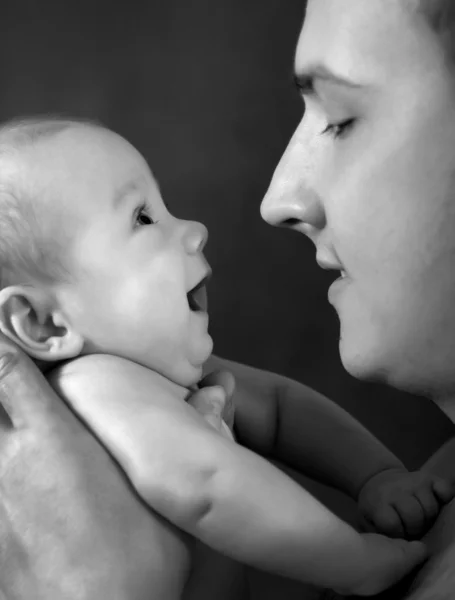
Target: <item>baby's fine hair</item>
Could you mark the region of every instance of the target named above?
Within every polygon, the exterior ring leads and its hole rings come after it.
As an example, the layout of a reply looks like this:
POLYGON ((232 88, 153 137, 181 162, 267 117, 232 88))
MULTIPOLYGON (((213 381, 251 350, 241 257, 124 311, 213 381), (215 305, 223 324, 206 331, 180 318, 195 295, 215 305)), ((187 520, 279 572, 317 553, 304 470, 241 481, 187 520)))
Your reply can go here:
POLYGON ((86 120, 53 116, 14 119, 0 125, 0 289, 17 282, 19 276, 46 283, 51 283, 69 276, 62 257, 61 239, 57 239, 57 232, 50 236, 49 230, 45 225, 44 215, 39 213, 45 208, 39 201, 42 190, 34 189, 34 181, 28 181, 26 175, 20 174, 12 175, 6 164, 20 159, 21 155, 41 142, 46 141, 70 128, 80 125, 102 128, 99 123, 86 120))

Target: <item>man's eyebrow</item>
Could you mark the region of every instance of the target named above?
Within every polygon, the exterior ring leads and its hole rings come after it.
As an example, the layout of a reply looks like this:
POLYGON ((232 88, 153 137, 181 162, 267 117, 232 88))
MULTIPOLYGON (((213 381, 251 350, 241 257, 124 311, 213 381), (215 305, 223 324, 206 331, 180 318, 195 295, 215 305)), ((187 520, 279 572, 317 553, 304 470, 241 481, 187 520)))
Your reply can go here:
POLYGON ((300 71, 294 74, 294 81, 295 85, 301 94, 310 96, 315 94, 315 88, 314 86, 315 80, 325 81, 346 87, 356 89, 364 87, 364 86, 349 79, 336 74, 329 69, 324 65, 319 64, 305 70, 300 71))

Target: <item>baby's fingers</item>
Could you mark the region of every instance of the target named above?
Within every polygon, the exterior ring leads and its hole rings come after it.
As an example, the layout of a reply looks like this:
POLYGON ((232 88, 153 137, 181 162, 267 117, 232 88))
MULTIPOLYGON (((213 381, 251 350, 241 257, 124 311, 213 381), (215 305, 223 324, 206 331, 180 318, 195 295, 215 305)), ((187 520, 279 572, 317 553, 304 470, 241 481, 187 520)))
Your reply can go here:
POLYGON ((403 524, 403 527, 405 531, 405 537, 408 539, 415 539, 422 536, 426 529, 426 516, 422 505, 415 496, 409 495, 400 497, 395 503, 394 506, 403 524))
POLYGON ((440 507, 437 499, 432 489, 430 488, 425 488, 418 491, 415 495, 422 508, 424 512, 425 518, 425 523, 428 528, 434 521, 440 511, 440 507))
POLYGON ((382 506, 375 511, 373 515, 367 515, 368 520, 373 524, 376 530, 383 534, 393 538, 402 538, 405 534, 402 522, 398 513, 394 507, 388 504, 382 506))

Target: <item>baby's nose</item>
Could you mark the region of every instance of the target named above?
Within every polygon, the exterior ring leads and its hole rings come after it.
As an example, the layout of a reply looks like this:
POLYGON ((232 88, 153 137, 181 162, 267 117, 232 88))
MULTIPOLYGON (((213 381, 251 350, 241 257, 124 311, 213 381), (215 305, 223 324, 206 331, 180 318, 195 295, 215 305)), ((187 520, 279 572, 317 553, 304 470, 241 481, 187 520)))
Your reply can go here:
POLYGON ((207 242, 208 236, 208 231, 205 225, 199 222, 191 221, 187 223, 186 231, 184 237, 184 241, 185 247, 188 253, 194 254, 200 252, 202 252, 207 242))

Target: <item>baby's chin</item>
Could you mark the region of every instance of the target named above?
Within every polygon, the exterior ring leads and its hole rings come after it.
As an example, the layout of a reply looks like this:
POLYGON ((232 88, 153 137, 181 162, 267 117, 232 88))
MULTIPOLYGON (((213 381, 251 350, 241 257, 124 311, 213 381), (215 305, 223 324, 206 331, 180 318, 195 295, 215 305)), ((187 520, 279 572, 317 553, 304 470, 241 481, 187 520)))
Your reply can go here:
POLYGON ((186 382, 181 384, 185 387, 190 390, 194 390, 198 389, 198 384, 202 378, 203 374, 203 365, 199 365, 201 366, 192 367, 192 373, 186 378, 186 382))
POLYGON ((195 365, 188 363, 187 364, 176 367, 169 371, 165 370, 160 371, 160 374, 167 378, 176 385, 189 390, 195 390, 198 388, 198 384, 203 375, 203 364, 195 365))

